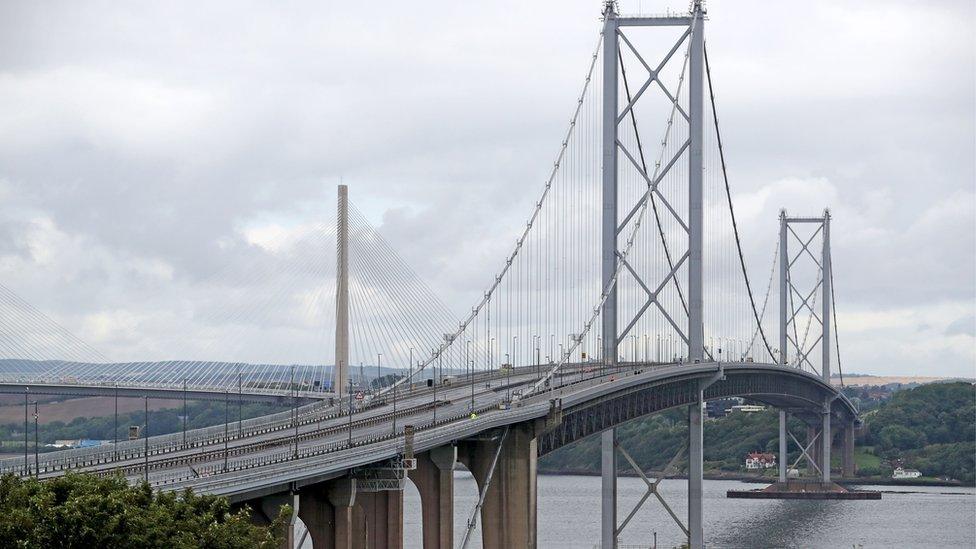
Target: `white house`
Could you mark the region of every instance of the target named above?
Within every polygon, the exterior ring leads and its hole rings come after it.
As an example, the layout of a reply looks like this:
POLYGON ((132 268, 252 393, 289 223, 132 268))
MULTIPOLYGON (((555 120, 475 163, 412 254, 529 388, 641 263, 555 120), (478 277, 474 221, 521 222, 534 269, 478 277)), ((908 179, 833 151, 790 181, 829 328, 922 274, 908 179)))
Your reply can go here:
POLYGON ((756 413, 764 411, 766 409, 765 406, 759 405, 754 405, 741 404, 730 407, 731 412, 750 413, 756 413))
POLYGON ((917 470, 913 469, 906 469, 899 467, 894 469, 892 476, 893 479, 900 479, 917 478, 921 477, 921 472, 917 470))
POLYGON ((766 469, 776 467, 776 458, 775 454, 769 453, 751 452, 753 453, 748 454, 745 460, 745 465, 746 469, 754 470, 757 469, 766 469))

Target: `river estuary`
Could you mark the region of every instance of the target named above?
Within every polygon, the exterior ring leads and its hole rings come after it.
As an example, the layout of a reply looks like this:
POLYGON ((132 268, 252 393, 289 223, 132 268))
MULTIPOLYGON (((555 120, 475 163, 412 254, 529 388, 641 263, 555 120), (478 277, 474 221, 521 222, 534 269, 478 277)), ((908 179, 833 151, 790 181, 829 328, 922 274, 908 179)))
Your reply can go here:
MULTIPOLYGON (((706 546, 714 548, 837 548, 850 547, 879 548, 976 548, 976 492, 973 488, 869 486, 863 488, 885 491, 881 501, 795 501, 726 499, 726 490, 759 487, 735 481, 705 481, 706 546)), ((538 514, 540 547, 592 549, 598 542, 600 513, 599 506, 600 479, 596 477, 544 475, 538 478, 539 502, 538 514)), ((651 547, 656 533, 659 548, 672 548, 684 541, 681 532, 664 510, 652 497, 621 536, 621 547, 651 547)), ((475 483, 468 473, 459 471, 456 475, 455 536, 460 540, 469 514, 477 499, 475 483)), ((405 493, 404 548, 421 549, 419 496, 415 488, 409 484, 405 493)), ((636 478, 621 478, 619 482, 620 498, 620 516, 624 517, 644 492, 643 482, 636 478)), ((681 518, 686 515, 684 480, 664 480, 659 490, 681 518)), ((470 547, 480 547, 480 535, 476 535, 470 547)))

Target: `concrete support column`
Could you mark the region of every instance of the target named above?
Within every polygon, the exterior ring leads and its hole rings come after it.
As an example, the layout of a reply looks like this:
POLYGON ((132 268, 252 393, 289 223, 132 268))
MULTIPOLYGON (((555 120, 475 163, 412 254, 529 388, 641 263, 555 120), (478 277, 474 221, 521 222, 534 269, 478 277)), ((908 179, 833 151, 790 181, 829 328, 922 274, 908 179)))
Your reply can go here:
POLYGON ((616 531, 617 527, 617 455, 615 446, 617 431, 615 427, 601 433, 601 549, 616 549, 617 545, 616 531))
POLYGON ((704 545, 703 516, 703 431, 702 408, 703 399, 702 390, 698 389, 698 395, 697 402, 688 407, 689 416, 688 453, 689 460, 688 471, 688 513, 689 545, 690 549, 701 549, 704 545))
POLYGON ((252 510, 251 519, 253 523, 263 526, 270 526, 278 516, 283 505, 291 505, 292 511, 287 527, 285 538, 282 543, 282 549, 291 549, 295 544, 295 525, 298 517, 299 505, 299 498, 297 494, 286 494, 282 493, 263 497, 250 503, 252 510))
POLYGON ((381 492, 363 493, 358 493, 354 514, 354 521, 356 525, 356 534, 353 544, 354 549, 402 549, 403 543, 403 491, 382 491, 381 492))
POLYGON ((417 487, 421 497, 423 549, 450 549, 453 545, 453 475, 457 452, 455 446, 443 446, 417 456, 417 468, 409 473, 409 477, 417 487))
POLYGON ((830 472, 831 464, 831 450, 833 435, 832 437, 831 424, 830 401, 828 400, 825 406, 822 416, 822 424, 821 445, 822 449, 820 458, 820 462, 822 474, 822 481, 825 485, 831 482, 830 472))
POLYGON ((338 479, 307 487, 300 492, 298 515, 306 526, 315 549, 352 549, 353 531, 353 509, 356 502, 356 482, 352 479, 338 479))
MULTIPOLYGON (((536 529, 537 525, 536 502, 537 440, 532 425, 525 424, 511 427, 498 457, 497 464, 487 489, 484 504, 481 511, 482 546, 486 549, 524 548, 533 549, 537 544, 536 529)), ((486 440, 465 442, 459 457, 472 473, 482 491, 500 440, 486 440)))
POLYGON ((356 481, 352 479, 340 479, 329 482, 327 493, 328 501, 334 509, 334 535, 336 549, 353 549, 354 530, 353 513, 356 500, 356 481))
POLYGON ((783 410, 779 410, 779 454, 778 458, 779 472, 779 482, 784 483, 787 481, 788 456, 787 425, 787 413, 783 410))
POLYGON ((843 430, 842 477, 854 477, 856 473, 856 467, 854 458, 855 436, 854 420, 847 420, 843 430))

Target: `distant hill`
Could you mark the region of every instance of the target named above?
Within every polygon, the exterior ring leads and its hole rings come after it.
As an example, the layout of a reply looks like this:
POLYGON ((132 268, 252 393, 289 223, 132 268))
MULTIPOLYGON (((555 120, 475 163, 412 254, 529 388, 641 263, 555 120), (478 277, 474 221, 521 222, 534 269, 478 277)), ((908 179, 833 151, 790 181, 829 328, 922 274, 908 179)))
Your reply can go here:
MULTIPOLYGON (((881 386, 890 384, 915 385, 922 385, 932 383, 959 381, 973 383, 976 379, 970 378, 943 376, 905 376, 889 375, 855 374, 844 374, 843 379, 844 385, 851 386, 881 386)), ((837 373, 831 376, 831 385, 840 385, 841 378, 837 373)))
MULTIPOLYGON (((918 469, 927 477, 945 476, 973 485, 976 468, 976 385, 963 382, 929 384, 892 393, 892 397, 864 415, 865 429, 858 441, 858 455, 868 454, 873 465, 860 468, 859 475, 889 477, 895 464, 918 469)), ((778 416, 776 411, 769 409, 759 413, 735 413, 720 419, 706 421, 704 427, 704 455, 706 471, 741 471, 745 454, 756 451, 773 452, 778 451, 778 416)), ((687 443, 686 411, 682 409, 649 416, 618 427, 618 438, 622 446, 644 470, 662 470, 675 453, 687 443)), ((595 473, 600 471, 599 437, 589 437, 541 458, 539 462, 539 472, 570 472, 595 473)), ((803 432, 803 424, 792 418, 789 429, 794 432, 803 432)), ((795 460, 799 452, 792 450, 789 459, 795 460)), ((621 472, 630 469, 621 459, 621 472)), ((686 461, 682 458, 679 463, 683 468, 686 461)))
POLYGON ((947 476, 972 484, 976 479, 976 386, 970 383, 958 382, 925 385, 909 390, 897 392, 877 409, 864 415, 865 431, 862 443, 873 448, 873 453, 888 462, 879 473, 884 474, 895 463, 920 470, 924 476, 947 476))

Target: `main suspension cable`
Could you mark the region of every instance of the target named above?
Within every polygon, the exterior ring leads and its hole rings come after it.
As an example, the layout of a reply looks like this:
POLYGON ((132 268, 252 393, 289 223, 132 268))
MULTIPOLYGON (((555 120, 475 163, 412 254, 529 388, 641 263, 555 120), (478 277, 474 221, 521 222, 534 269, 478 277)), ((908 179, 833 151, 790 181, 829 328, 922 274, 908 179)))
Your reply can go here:
POLYGON ((706 45, 703 43, 704 60, 714 123, 724 182, 726 193, 739 260, 746 286, 752 311, 765 347, 774 363, 776 359, 773 353, 761 324, 761 320, 757 309, 746 267, 732 201, 723 148, 715 105, 715 100, 711 77, 706 45))

